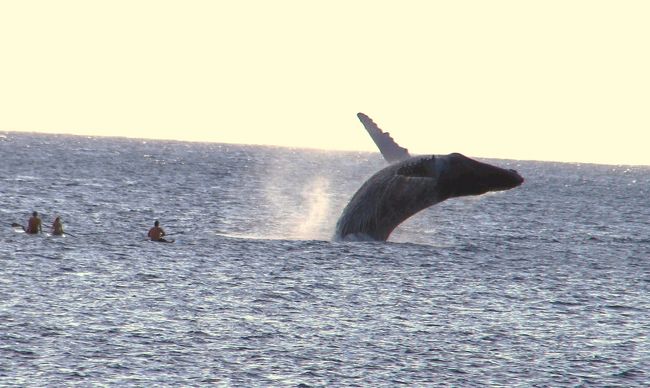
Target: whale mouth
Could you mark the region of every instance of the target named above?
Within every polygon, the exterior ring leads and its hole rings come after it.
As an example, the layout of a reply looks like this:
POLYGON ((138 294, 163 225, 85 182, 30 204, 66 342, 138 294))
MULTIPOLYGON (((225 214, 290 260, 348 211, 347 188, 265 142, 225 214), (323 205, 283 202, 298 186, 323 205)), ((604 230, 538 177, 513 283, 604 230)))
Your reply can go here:
POLYGON ((451 189, 450 195, 454 197, 468 195, 478 195, 493 191, 502 191, 511 189, 520 186, 525 180, 516 170, 503 168, 474 160, 458 154, 452 160, 452 162, 457 162, 454 173, 450 176, 448 185, 451 189))
POLYGON ((515 183, 516 183, 514 187, 521 185, 524 181, 525 180, 516 170, 512 169, 508 169, 508 170, 513 178, 515 183))
POLYGON ((495 191, 506 190, 520 186, 524 182, 524 178, 514 169, 500 169, 493 177, 493 183, 492 187, 490 191, 495 191))

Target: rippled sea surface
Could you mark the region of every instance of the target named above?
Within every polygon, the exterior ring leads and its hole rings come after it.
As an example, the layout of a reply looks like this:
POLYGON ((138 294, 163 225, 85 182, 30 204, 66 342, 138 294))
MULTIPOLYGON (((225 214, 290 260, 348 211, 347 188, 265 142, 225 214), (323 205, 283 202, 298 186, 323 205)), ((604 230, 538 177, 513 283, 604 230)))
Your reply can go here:
POLYGON ((488 162, 518 170, 527 180, 518 189, 476 197, 453 199, 423 211, 399 227, 387 243, 342 243, 330 241, 340 212, 363 181, 385 165, 378 153, 336 153, 280 148, 9 133, 0 133, 0 372, 0 386, 285 386, 294 387, 495 386, 650 387, 650 168, 493 160, 488 162), (40 213, 46 230, 59 214, 70 237, 32 236, 13 230, 11 222, 25 223, 33 209, 40 213), (175 244, 151 243, 143 236, 158 218, 175 244))

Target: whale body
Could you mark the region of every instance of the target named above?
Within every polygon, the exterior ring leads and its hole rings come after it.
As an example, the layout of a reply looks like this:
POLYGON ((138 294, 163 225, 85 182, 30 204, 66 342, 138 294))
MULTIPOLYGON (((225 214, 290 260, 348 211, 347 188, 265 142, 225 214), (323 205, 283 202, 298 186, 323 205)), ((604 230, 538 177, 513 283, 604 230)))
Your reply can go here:
MULTIPOLYGON (((524 180, 516 171, 502 168, 474 160, 458 153, 439 156, 434 155, 410 157, 406 149, 400 148, 405 151, 398 153, 397 161, 377 172, 360 187, 343 211, 336 225, 335 240, 368 240, 385 241, 399 224, 418 212, 424 209, 450 198, 473 195, 479 195, 492 191, 507 190, 521 185, 524 180)), ((359 117, 368 130, 367 122, 376 127, 370 118, 364 122, 360 113, 359 117)), ((385 142, 391 147, 395 148, 389 142, 385 142)), ((389 160, 380 146, 385 158, 389 160)), ((380 142, 375 141, 379 147, 380 142)))

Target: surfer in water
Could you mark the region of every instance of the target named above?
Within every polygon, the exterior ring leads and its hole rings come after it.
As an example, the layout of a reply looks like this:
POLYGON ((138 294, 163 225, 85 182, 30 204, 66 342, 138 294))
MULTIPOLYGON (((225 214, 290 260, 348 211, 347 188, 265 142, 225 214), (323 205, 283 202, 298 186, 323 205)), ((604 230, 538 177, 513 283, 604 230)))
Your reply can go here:
POLYGON ((59 236, 64 234, 64 232, 63 225, 59 216, 57 216, 54 221, 52 225, 52 235, 56 235, 59 236))
POLYGON ((34 211, 28 221, 28 225, 25 231, 26 233, 31 234, 37 234, 42 232, 41 224, 41 220, 38 216, 38 212, 34 211))
POLYGON ((159 226, 159 222, 157 219, 154 223, 154 227, 151 228, 148 233, 148 237, 153 241, 162 242, 168 242, 168 241, 164 239, 165 233, 163 229, 159 226))

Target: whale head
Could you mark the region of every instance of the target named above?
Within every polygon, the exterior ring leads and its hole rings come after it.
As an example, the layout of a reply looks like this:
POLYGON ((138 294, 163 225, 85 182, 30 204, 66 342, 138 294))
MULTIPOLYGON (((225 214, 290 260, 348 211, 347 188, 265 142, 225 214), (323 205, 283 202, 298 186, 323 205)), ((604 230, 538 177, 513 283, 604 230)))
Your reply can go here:
POLYGON ((506 169, 474 160, 458 153, 452 153, 446 157, 444 169, 444 174, 440 174, 441 186, 446 188, 448 197, 455 197, 471 195, 479 195, 493 191, 501 191, 511 189, 522 184, 524 179, 517 171, 510 169, 506 169))

